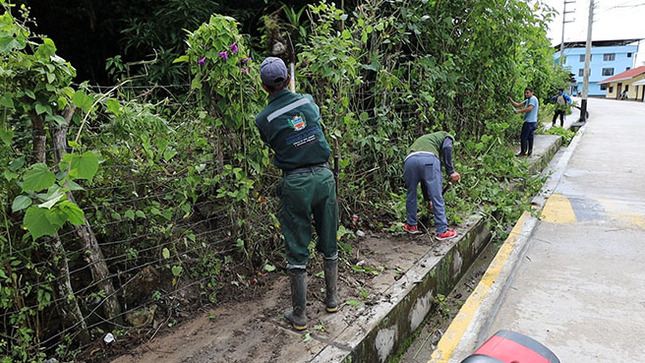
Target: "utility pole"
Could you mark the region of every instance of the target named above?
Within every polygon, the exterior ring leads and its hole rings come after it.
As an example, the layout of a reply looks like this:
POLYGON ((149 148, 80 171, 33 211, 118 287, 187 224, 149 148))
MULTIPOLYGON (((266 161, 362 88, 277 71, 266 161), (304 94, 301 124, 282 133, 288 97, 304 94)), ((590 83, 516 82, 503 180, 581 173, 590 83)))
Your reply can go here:
POLYGON ((566 15, 569 13, 573 13, 576 11, 567 11, 567 4, 575 4, 575 1, 570 1, 564 0, 562 16, 562 34, 561 39, 560 54, 559 63, 561 66, 564 62, 565 34, 565 24, 573 22, 572 20, 570 21, 566 21, 566 15))
POLYGON ((585 62, 583 87, 581 108, 580 113, 580 117, 579 121, 582 123, 586 122, 587 112, 588 85, 589 80, 591 51, 592 37, 593 12, 594 4, 594 0, 590 0, 589 7, 588 26, 588 30, 586 43, 585 62))

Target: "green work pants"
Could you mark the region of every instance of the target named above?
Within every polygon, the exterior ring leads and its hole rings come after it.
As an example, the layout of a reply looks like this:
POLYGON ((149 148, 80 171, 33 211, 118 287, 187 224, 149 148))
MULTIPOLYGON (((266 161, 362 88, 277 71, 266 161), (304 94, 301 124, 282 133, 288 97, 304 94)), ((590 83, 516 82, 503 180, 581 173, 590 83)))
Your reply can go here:
POLYGON ((323 254, 325 259, 336 258, 338 253, 336 236, 338 225, 338 207, 335 188, 335 182, 332 171, 326 168, 311 168, 307 172, 285 175, 278 186, 278 196, 280 197, 279 218, 281 229, 285 239, 286 257, 289 269, 305 269, 309 258, 309 252, 308 248, 312 237, 312 215, 318 239, 316 245, 316 250, 323 254))

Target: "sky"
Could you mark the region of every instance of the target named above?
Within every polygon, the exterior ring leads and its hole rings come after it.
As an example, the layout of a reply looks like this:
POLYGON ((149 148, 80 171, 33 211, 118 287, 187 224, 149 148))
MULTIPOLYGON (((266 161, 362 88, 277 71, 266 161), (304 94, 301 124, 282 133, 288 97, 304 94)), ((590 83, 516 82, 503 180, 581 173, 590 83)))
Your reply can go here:
MULTIPOLYGON (((645 4, 645 0, 594 0, 594 10, 592 30, 592 40, 609 40, 638 38, 644 40, 640 42, 639 53, 636 58, 637 66, 645 64, 645 4)), ((589 8, 589 0, 566 0, 566 19, 564 38, 564 42, 577 41, 586 41, 587 35, 589 8)), ((562 16, 565 0, 539 0, 553 8, 558 12, 550 25, 547 34, 553 45, 559 45, 562 40, 562 16)))

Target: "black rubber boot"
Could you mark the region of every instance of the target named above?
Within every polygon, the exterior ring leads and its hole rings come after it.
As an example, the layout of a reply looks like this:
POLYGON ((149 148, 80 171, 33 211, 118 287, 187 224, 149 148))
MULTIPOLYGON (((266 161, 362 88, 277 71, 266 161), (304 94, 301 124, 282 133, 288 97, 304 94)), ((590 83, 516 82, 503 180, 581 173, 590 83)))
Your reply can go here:
POLYGON ((334 313, 338 311, 338 295, 337 291, 338 269, 338 259, 331 260, 324 260, 324 273, 326 288, 325 305, 326 303, 326 311, 330 313, 334 313))
POLYGON ((534 141, 533 139, 529 139, 528 141, 528 145, 527 156, 531 156, 533 147, 533 141, 534 141))
POLYGON ((527 142, 523 140, 521 140, 521 150, 519 154, 516 154, 517 157, 521 157, 526 156, 527 142))
POLYGON ((307 291, 306 276, 306 270, 302 269, 290 269, 292 307, 294 308, 285 314, 285 318, 290 322, 295 330, 300 331, 307 329, 306 304, 306 295, 307 291))

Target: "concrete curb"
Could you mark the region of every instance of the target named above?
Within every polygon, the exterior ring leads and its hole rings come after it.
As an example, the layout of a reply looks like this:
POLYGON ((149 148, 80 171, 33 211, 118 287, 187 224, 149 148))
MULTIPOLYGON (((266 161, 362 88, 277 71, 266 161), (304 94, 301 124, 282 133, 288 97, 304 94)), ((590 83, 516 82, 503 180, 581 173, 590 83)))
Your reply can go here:
POLYGON ((497 309, 505 291, 509 285, 507 282, 517 266, 516 262, 522 257, 527 246, 527 241, 536 223, 536 219, 528 212, 524 212, 493 260, 480 282, 460 310, 442 337, 432 355, 430 362, 434 363, 459 361, 474 351, 482 337, 480 335, 485 326, 489 324, 497 309))
POLYGON ((385 362, 391 356, 397 352, 403 342, 422 324, 424 319, 430 311, 436 294, 448 294, 491 239, 483 217, 476 215, 465 223, 471 227, 460 238, 436 244, 421 258, 398 280, 388 287, 384 294, 388 299, 366 309, 357 320, 352 322, 323 349, 310 362, 385 362))
MULTIPOLYGON (((478 285, 462 307, 449 327, 442 337, 432 355, 430 362, 435 363, 457 363, 469 356, 481 344, 487 339, 486 335, 506 292, 512 281, 513 276, 519 265, 518 263, 524 256, 528 246, 529 239, 538 220, 533 213, 524 212, 503 244, 478 285)), ((562 154, 553 167, 545 169, 543 174, 551 173, 540 192, 533 200, 534 212, 542 210, 548 198, 559 183, 563 175, 563 171, 568 163, 584 132, 585 127, 581 127, 568 147, 562 154)))

